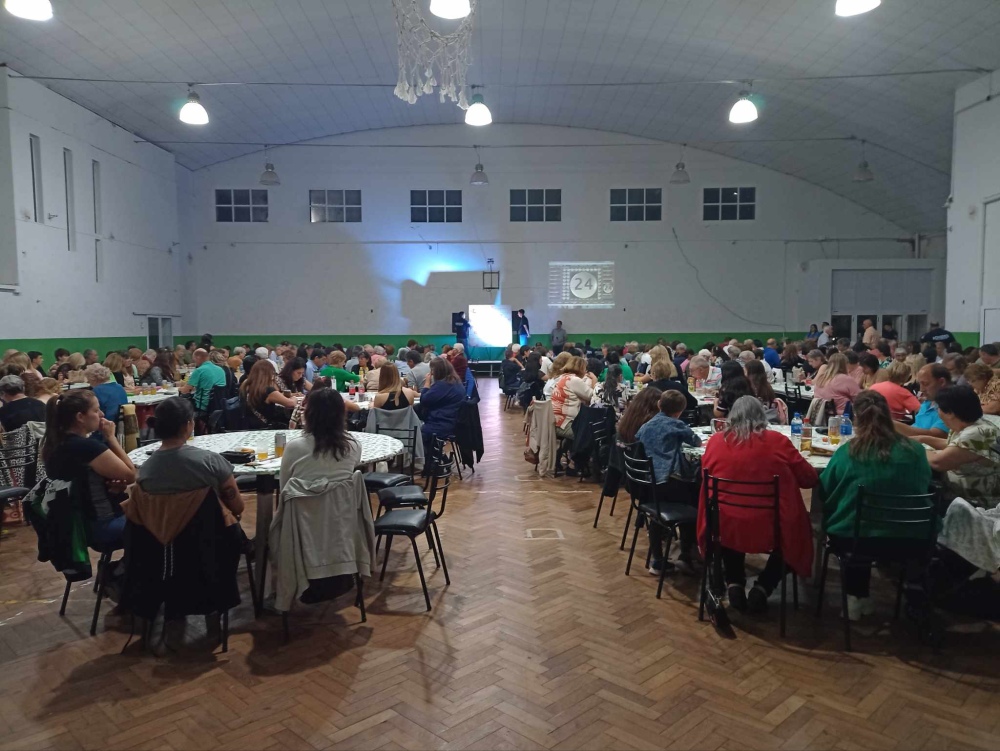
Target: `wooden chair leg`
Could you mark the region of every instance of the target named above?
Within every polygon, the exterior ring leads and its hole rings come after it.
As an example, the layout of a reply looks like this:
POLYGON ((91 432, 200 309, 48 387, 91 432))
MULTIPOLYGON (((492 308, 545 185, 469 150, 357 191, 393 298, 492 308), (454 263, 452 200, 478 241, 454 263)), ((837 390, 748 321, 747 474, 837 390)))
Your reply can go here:
POLYGON ((446 584, 450 585, 450 578, 445 560, 444 554, 439 531, 437 527, 436 522, 432 522, 431 527, 432 530, 437 542, 437 546, 440 554, 441 565, 445 574, 446 584))
POLYGON ((68 599, 71 589, 71 582, 67 581, 62 599, 60 608, 59 613, 60 616, 64 616, 67 604, 68 599))
POLYGON ((384 554, 380 577, 380 582, 384 581, 384 577, 387 563, 391 547, 393 537, 392 535, 388 535, 386 540, 387 546, 384 554))
MULTIPOLYGON (((423 591, 427 611, 431 611, 431 605, 424 575, 421 564, 419 552, 416 543, 415 538, 411 537, 410 540, 414 555, 419 576, 423 591)), ((387 551, 388 549, 388 542, 387 544, 387 551)))

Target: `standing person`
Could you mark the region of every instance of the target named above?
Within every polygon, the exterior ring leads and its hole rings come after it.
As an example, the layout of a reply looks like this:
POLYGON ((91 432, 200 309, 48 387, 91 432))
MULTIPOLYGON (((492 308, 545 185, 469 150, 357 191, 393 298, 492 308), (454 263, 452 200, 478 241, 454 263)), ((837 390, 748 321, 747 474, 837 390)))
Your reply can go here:
POLYGON ((833 326, 825 323, 822 331, 816 340, 816 347, 823 347, 835 341, 833 326))
POLYGON ((882 338, 892 343, 898 342, 899 335, 890 322, 883 323, 882 338))
POLYGON ((553 354, 558 355, 562 350, 567 340, 567 332, 563 327, 563 323, 561 320, 556 322, 556 326, 551 330, 551 345, 553 354))
POLYGON ((453 327, 457 343, 461 344, 466 352, 469 350, 469 337, 471 325, 467 319, 465 311, 459 313, 460 319, 454 323, 453 327))
POLYGON ((871 319, 864 319, 862 323, 863 328, 861 340, 867 349, 871 350, 875 349, 879 339, 879 334, 871 319))
POLYGON ((522 347, 526 346, 530 337, 530 330, 528 318, 526 317, 524 309, 518 309, 519 325, 518 330, 519 342, 522 347))

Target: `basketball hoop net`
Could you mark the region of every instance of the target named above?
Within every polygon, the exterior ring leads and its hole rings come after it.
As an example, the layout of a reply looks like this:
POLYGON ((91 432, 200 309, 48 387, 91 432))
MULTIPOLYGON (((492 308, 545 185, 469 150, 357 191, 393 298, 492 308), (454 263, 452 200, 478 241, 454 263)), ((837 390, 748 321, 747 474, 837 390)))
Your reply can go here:
POLYGON ((460 108, 468 110, 469 104, 466 97, 466 74, 469 67, 473 20, 478 0, 471 0, 471 13, 461 20, 459 27, 449 34, 442 34, 428 27, 416 0, 392 0, 397 28, 399 75, 394 92, 397 97, 413 105, 422 94, 431 94, 437 88, 440 102, 444 102, 446 97, 457 103, 460 108))

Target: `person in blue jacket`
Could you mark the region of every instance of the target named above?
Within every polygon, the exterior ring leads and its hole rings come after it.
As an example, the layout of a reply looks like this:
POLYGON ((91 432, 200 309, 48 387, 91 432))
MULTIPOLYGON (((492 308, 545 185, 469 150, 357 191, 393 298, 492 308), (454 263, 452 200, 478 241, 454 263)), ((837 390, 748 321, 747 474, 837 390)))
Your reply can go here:
POLYGON ((443 439, 454 434, 461 405, 466 399, 466 390, 451 364, 443 358, 438 357, 431 360, 430 369, 420 394, 420 409, 423 421, 422 433, 425 449, 425 456, 432 456, 433 436, 443 439))

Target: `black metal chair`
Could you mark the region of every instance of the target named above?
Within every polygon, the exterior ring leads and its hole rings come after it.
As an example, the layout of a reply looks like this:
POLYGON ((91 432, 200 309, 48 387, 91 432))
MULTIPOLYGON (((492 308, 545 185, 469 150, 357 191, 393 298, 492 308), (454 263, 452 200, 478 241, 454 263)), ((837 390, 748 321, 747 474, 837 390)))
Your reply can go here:
MULTIPOLYGON (((352 583, 356 591, 354 605, 359 608, 362 623, 367 621, 366 610, 364 600, 363 581, 360 574, 354 573, 352 583)), ((305 604, 312 604, 333 599, 347 592, 349 587, 342 592, 338 590, 320 593, 317 597, 311 594, 312 586, 300 596, 299 601, 305 604)), ((290 642, 289 611, 282 611, 282 624, 285 642, 290 642)))
POLYGON ((624 454, 626 485, 630 498, 631 510, 636 513, 635 527, 625 573, 629 575, 640 529, 646 524, 654 524, 663 528, 666 533, 667 545, 663 560, 656 597, 661 597, 670 550, 673 539, 678 533, 678 526, 684 524, 697 524, 697 509, 686 504, 672 503, 661 499, 657 489, 652 460, 645 456, 641 443, 636 442, 625 447, 624 454))
POLYGON ((446 508, 447 494, 452 479, 453 459, 441 457, 433 466, 430 481, 430 492, 424 508, 398 508, 388 511, 375 521, 375 532, 378 539, 385 535, 387 545, 384 554, 380 577, 383 581, 393 538, 397 536, 404 536, 409 539, 412 547, 424 595, 427 610, 431 611, 431 604, 416 542, 417 536, 426 535, 435 553, 435 558, 444 572, 446 584, 450 585, 450 579, 436 522, 442 517, 446 508), (433 501, 439 494, 441 499, 440 512, 434 512, 433 501))
MULTIPOLYGON (((94 590, 97 594, 90 631, 91 636, 95 636, 100 612, 101 604, 106 594, 106 589, 113 553, 122 548, 106 547, 94 547, 100 554, 94 578, 94 590)), ((68 600, 73 582, 67 580, 58 615, 64 616, 68 600)))
POLYGON ((680 419, 688 425, 692 427, 696 427, 700 426, 702 422, 701 413, 699 408, 685 409, 680 416, 680 419))
MULTIPOLYGON (((399 429, 389 428, 376 425, 376 433, 389 436, 400 440, 404 446, 404 453, 401 458, 403 472, 368 472, 363 475, 366 491, 369 495, 379 493, 383 490, 400 486, 414 486, 416 473, 415 464, 419 428, 399 429), (407 455, 410 463, 406 465, 407 455)), ((379 516, 385 508, 380 502, 378 512, 379 516)))
MULTIPOLYGON (((442 463, 455 461, 454 456, 446 457, 444 441, 434 435, 432 442, 431 456, 425 458, 425 466, 428 473, 426 486, 422 486, 412 483, 392 486, 376 491, 379 504, 375 517, 376 521, 385 512, 401 508, 426 508, 428 504, 433 502, 437 490, 434 485, 435 467, 442 463)), ((438 554, 430 528, 426 533, 429 548, 433 554, 437 565, 439 565, 438 554)), ((380 549, 381 538, 376 540, 376 555, 380 549)))
POLYGON ((934 551, 938 530, 938 496, 936 492, 913 495, 898 495, 873 492, 861 485, 857 499, 852 543, 849 550, 839 552, 831 547, 829 538, 826 543, 820 575, 816 616, 821 614, 830 555, 837 556, 840 568, 842 615, 846 651, 851 651, 851 631, 847 605, 846 576, 848 568, 871 568, 877 561, 900 564, 900 575, 898 583, 894 616, 897 620, 900 614, 907 563, 917 563, 925 573, 934 551), (915 545, 914 552, 901 555, 878 551, 877 540, 891 538, 908 538, 923 544, 915 545), (897 534, 874 538, 864 534, 873 525, 892 528, 897 534))
POLYGON ((501 387, 502 394, 505 398, 505 402, 503 410, 506 412, 509 407, 517 401, 517 394, 521 384, 520 372, 518 373, 512 381, 503 383, 501 387))
MULTIPOLYGON (((706 607, 713 622, 720 628, 728 624, 728 616, 721 602, 723 583, 719 518, 721 509, 728 507, 745 509, 772 516, 774 527, 774 542, 773 551, 782 551, 781 538, 779 477, 775 475, 771 481, 750 481, 727 479, 711 475, 707 469, 702 473, 706 491, 705 511, 708 533, 705 554, 705 568, 702 580, 698 620, 703 620, 706 607), (747 498, 746 502, 720 499, 720 493, 728 497, 747 498)), ((787 576, 789 572, 787 564, 783 561, 780 585, 780 634, 783 638, 786 633, 787 576)), ((793 607, 798 610, 798 580, 795 573, 791 571, 793 587, 793 607)))

